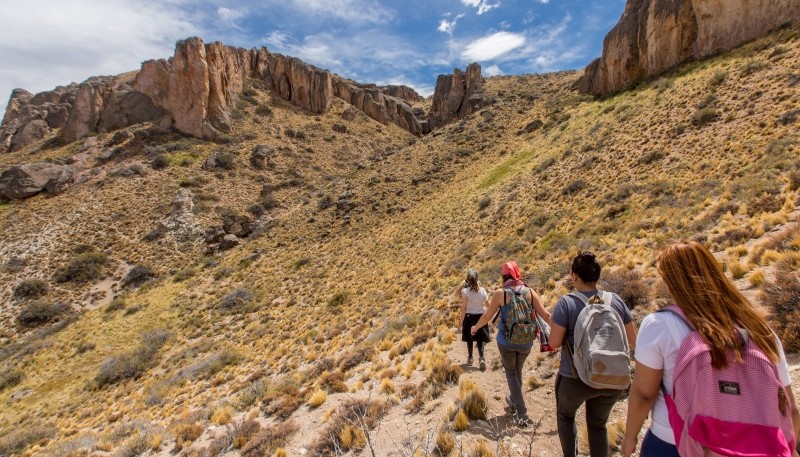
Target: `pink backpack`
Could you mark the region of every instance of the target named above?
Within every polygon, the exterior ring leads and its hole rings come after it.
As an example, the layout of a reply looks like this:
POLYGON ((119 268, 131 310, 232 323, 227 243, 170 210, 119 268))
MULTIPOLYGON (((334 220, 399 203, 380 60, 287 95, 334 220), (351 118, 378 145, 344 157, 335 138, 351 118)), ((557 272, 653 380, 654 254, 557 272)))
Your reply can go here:
POLYGON ((742 330, 746 345, 742 363, 735 363, 732 350, 728 353, 728 368, 717 370, 712 368, 710 350, 699 333, 692 327, 679 307, 671 306, 661 311, 668 311, 679 317, 692 331, 682 342, 678 352, 674 374, 672 396, 667 395, 665 385, 661 385, 679 454, 684 457, 721 456, 754 457, 792 457, 795 441, 788 395, 778 376, 777 368, 742 330))

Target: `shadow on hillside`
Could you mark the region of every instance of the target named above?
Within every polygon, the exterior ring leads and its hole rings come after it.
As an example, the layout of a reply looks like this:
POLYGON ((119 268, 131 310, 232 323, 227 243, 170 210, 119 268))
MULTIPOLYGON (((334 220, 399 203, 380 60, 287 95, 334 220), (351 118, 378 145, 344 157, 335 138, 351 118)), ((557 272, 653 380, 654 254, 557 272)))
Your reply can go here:
POLYGON ((481 436, 492 442, 496 442, 506 437, 510 437, 520 435, 527 435, 532 438, 539 436, 553 436, 557 435, 557 430, 550 430, 544 433, 541 431, 541 424, 544 418, 539 418, 533 417, 535 426, 524 428, 515 425, 511 415, 503 414, 488 418, 486 421, 477 421, 471 424, 470 429, 470 433, 481 436), (537 427, 536 421, 539 422, 537 427))

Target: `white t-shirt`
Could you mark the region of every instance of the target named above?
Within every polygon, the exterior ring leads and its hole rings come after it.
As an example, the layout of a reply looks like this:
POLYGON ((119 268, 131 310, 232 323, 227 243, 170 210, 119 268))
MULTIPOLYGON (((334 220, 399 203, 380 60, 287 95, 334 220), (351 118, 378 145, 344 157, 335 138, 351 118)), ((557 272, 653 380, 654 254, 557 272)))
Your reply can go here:
POLYGON ((484 314, 484 304, 489 298, 488 294, 484 288, 480 287, 477 291, 473 291, 468 287, 461 289, 462 297, 467 299, 467 307, 466 314, 484 314))
MULTIPOLYGON (((649 315, 643 320, 638 333, 635 349, 635 360, 650 368, 663 371, 663 383, 668 393, 672 394, 673 375, 678 351, 681 343, 685 337, 689 335, 690 329, 674 314, 667 312, 657 312, 649 315)), ((652 423, 650 429, 658 438, 671 444, 675 444, 674 436, 669 423, 668 414, 663 394, 659 388, 658 396, 652 412, 652 423)), ((780 380, 784 386, 789 386, 791 382, 788 366, 780 340, 776 337, 780 359, 776 366, 780 380)))

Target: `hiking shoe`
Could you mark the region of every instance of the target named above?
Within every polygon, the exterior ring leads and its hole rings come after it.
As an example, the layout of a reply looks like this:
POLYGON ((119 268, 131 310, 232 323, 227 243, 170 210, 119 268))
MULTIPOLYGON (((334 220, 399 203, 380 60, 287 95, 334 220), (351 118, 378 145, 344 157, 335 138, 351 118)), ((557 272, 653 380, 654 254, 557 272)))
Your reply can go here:
POLYGON ((480 371, 485 371, 486 369, 486 365, 485 361, 483 357, 482 356, 479 360, 479 363, 480 371))
POLYGON ((467 360, 466 364, 469 368, 470 367, 473 365, 473 358, 471 357, 470 356, 467 360))
POLYGON ((516 414, 516 409, 514 405, 511 400, 510 395, 506 395, 505 400, 506 405, 504 408, 505 412, 510 415, 515 416, 516 414))
POLYGON ((526 416, 522 416, 524 417, 519 417, 514 419, 514 422, 517 427, 524 428, 530 428, 533 424, 531 420, 531 419, 526 416))

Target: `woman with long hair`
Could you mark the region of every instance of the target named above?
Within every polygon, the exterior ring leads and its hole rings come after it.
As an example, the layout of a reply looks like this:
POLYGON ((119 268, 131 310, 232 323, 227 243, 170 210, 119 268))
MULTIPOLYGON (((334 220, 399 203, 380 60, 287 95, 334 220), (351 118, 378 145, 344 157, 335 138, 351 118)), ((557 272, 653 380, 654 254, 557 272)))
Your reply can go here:
POLYGON ((735 287, 725 275, 719 263, 703 245, 692 240, 669 245, 659 253, 656 266, 680 312, 656 312, 643 319, 635 350, 636 370, 630 392, 626 429, 622 447, 623 456, 630 456, 636 448, 638 435, 648 414, 652 412, 652 423, 642 442, 640 455, 644 457, 657 456, 678 456, 674 433, 671 427, 665 397, 661 389, 662 383, 667 394, 672 396, 676 361, 681 344, 693 330, 697 331, 710 350, 711 366, 715 369, 722 369, 728 366, 728 357, 731 352, 734 362, 742 362, 745 349, 739 329, 746 330, 748 337, 777 368, 778 377, 787 392, 796 437, 800 428, 800 414, 792 391, 787 362, 780 342, 766 322, 766 313, 752 305, 735 287))
POLYGON ((468 357, 466 362, 467 366, 472 366, 473 362, 473 343, 477 343, 479 355, 479 365, 482 372, 486 369, 484 354, 484 345, 491 341, 487 326, 483 328, 473 336, 470 332, 471 326, 478 322, 485 310, 489 297, 487 291, 481 285, 478 279, 478 273, 471 269, 469 269, 461 291, 462 302, 461 307, 461 313, 459 321, 459 326, 462 332, 462 341, 467 342, 468 357))

